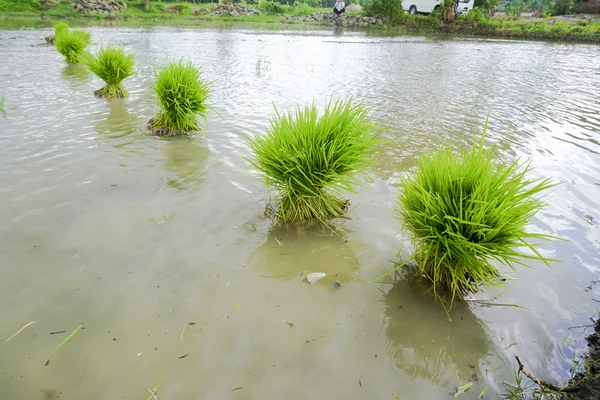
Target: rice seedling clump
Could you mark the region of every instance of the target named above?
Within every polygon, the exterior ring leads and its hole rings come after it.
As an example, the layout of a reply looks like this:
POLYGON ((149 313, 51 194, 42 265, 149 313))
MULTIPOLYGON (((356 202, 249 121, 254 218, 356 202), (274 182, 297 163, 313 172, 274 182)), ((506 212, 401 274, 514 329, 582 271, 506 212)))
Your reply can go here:
POLYGON ((62 31, 55 39, 54 43, 57 50, 65 57, 65 61, 70 64, 74 64, 79 62, 84 50, 88 46, 90 39, 90 34, 82 30, 76 29, 71 31, 62 31))
POLYGON ((315 105, 298 108, 295 113, 280 113, 277 109, 265 135, 258 135, 249 139, 249 146, 254 153, 250 163, 262 173, 268 187, 279 191, 279 204, 275 212, 276 222, 303 222, 316 219, 322 222, 341 216, 346 212, 348 202, 341 198, 342 190, 354 191, 358 182, 357 177, 370 165, 378 135, 368 119, 368 110, 361 104, 352 104, 352 100, 345 102, 339 100, 329 102, 323 114, 319 115, 315 105))
POLYGON ((116 47, 109 46, 100 49, 96 56, 89 55, 84 58, 84 62, 92 72, 105 82, 105 86, 95 92, 95 96, 107 98, 115 98, 126 97, 128 94, 121 82, 125 79, 133 75, 134 58, 133 54, 126 54, 123 49, 116 47))
POLYGON ((499 273, 493 262, 499 262, 513 269, 516 264, 526 266, 526 260, 542 260, 547 266, 551 260, 542 256, 536 248, 539 244, 531 244, 527 240, 552 239, 549 235, 531 233, 526 230, 528 222, 544 205, 537 195, 556 185, 545 179, 528 177, 531 169, 530 163, 517 160, 506 163, 498 162, 496 150, 484 148, 485 128, 481 140, 473 144, 472 148, 458 153, 445 146, 435 153, 429 152, 421 157, 415 173, 402 179, 402 188, 395 210, 396 216, 403 224, 403 228, 411 233, 415 250, 412 260, 416 261, 418 273, 432 282, 435 289, 445 289, 453 301, 456 296, 479 290, 480 284, 498 283, 499 273))
POLYGON ((68 33, 69 31, 69 27, 67 23, 63 22, 58 22, 57 24, 56 22, 54 34, 55 39, 64 33, 68 33))
POLYGON ((157 116, 149 121, 149 127, 156 135, 168 135, 187 134, 198 128, 197 114, 205 119, 208 108, 207 102, 209 95, 209 84, 204 81, 201 76, 201 69, 196 67, 190 62, 180 61, 169 64, 158 72, 155 72, 156 82, 152 88, 158 96, 160 110, 157 116))

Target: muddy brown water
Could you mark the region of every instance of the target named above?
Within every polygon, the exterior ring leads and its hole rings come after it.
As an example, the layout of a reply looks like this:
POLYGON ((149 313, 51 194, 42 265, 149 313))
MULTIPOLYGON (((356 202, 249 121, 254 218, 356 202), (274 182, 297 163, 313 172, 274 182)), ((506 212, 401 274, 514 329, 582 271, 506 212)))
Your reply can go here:
POLYGON ((0 399, 143 399, 163 376, 157 395, 160 399, 429 399, 450 399, 457 387, 476 377, 473 387, 459 398, 474 399, 488 386, 484 399, 497 399, 505 390, 502 381, 512 381, 515 354, 519 354, 529 369, 547 380, 566 381, 570 360, 584 349, 587 319, 596 313, 600 296, 599 271, 600 221, 600 46, 485 40, 442 40, 420 37, 374 37, 363 33, 316 31, 275 31, 162 27, 91 27, 93 50, 106 43, 121 45, 136 54, 136 75, 124 82, 131 97, 107 102, 92 95, 103 84, 82 66, 67 66, 52 46, 38 46, 51 29, 0 30, 0 95, 6 99, 0 121, 0 339, 0 399), (454 307, 451 323, 426 287, 416 282, 370 283, 392 265, 390 260, 407 259, 411 245, 391 213, 402 174, 410 172, 421 153, 444 143, 464 147, 482 127, 489 114, 488 144, 498 146, 503 159, 530 158, 536 174, 562 183, 544 198, 550 205, 530 222, 532 231, 560 236, 571 241, 543 243, 541 253, 563 260, 549 269, 539 262, 515 272, 502 268, 510 279, 504 288, 485 291, 454 307), (321 107, 332 95, 363 100, 390 143, 380 152, 360 194, 350 194, 351 210, 347 220, 338 221, 340 236, 314 229, 269 233, 269 221, 263 216, 270 194, 244 157, 250 156, 242 134, 263 133, 275 104, 284 111, 314 101, 321 107), (152 92, 153 68, 182 57, 204 66, 204 75, 213 82, 211 112, 201 134, 188 138, 164 139, 145 135, 145 125, 158 109, 152 92), (302 282, 302 272, 326 272, 329 277, 312 286, 302 282), (85 328, 53 355, 48 354, 82 321, 85 328), (31 321, 36 321, 10 340, 5 340, 31 321), (344 286, 333 290, 336 279, 344 286))

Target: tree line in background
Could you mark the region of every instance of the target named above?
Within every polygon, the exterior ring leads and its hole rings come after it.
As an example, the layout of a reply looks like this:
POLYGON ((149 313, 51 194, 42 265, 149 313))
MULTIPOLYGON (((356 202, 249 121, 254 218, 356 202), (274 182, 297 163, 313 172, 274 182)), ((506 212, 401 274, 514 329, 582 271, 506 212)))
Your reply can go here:
MULTIPOLYGON (((576 13, 579 7, 584 3, 591 4, 589 0, 475 0, 475 7, 480 9, 485 15, 489 16, 495 11, 502 11, 511 16, 517 16, 524 12, 539 12, 540 16, 562 15, 576 13)), ((0 0, 0 12, 19 11, 29 11, 34 12, 48 9, 60 2, 65 4, 67 0, 0 0)), ((242 2, 252 5, 272 5, 276 7, 280 5, 296 6, 300 5, 312 8, 332 8, 336 0, 224 0, 237 3, 242 2)), ((359 4, 366 10, 386 11, 394 15, 394 19, 402 17, 401 0, 345 0, 347 6, 352 3, 359 4)), ((180 3, 199 4, 216 3, 220 1, 213 0, 125 0, 130 6, 138 8, 147 8, 153 5, 166 5, 170 3, 180 3)), ((454 0, 443 0, 442 8, 447 8, 454 3, 454 0)))
MULTIPOLYGON (((484 13, 491 13, 494 9, 504 11, 509 15, 518 15, 524 12, 533 12, 538 11, 544 15, 562 15, 572 13, 579 7, 584 0, 510 0, 506 1, 496 0, 475 0, 475 7, 481 8, 484 13)), ((381 8, 382 6, 389 10, 391 9, 398 10, 402 0, 346 0, 346 5, 354 3, 369 8, 381 8)), ((310 7, 317 8, 324 8, 333 7, 336 0, 267 0, 274 3, 289 5, 293 5, 296 3, 303 3, 310 7)), ((217 3, 219 1, 211 0, 162 0, 161 3, 178 3, 185 2, 194 4, 217 3)), ((244 2, 248 4, 257 4, 266 0, 232 0, 230 2, 244 2)), ((145 6, 152 2, 160 2, 153 0, 143 0, 145 6)), ((130 1, 131 4, 137 1, 130 1)))

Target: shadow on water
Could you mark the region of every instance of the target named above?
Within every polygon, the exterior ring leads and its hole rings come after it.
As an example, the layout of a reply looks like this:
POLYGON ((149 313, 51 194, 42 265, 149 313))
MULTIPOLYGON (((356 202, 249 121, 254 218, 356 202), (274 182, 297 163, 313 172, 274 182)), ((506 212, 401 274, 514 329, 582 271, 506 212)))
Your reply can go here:
POLYGON ((484 323, 479 320, 464 301, 456 301, 450 313, 450 322, 444 309, 431 292, 430 286, 416 278, 412 280, 402 276, 393 284, 392 288, 383 294, 386 322, 387 347, 392 361, 396 367, 409 373, 413 379, 418 378, 431 381, 435 385, 448 385, 461 386, 457 374, 463 383, 472 378, 472 374, 477 374, 485 356, 492 348, 484 323))
POLYGON ((321 272, 328 275, 316 282, 325 287, 332 288, 337 280, 341 284, 359 280, 359 263, 353 248, 352 243, 348 242, 347 233, 339 228, 335 234, 328 228, 320 224, 312 226, 281 229, 270 232, 266 240, 255 252, 251 258, 260 271, 269 277, 280 279, 288 279, 299 278, 304 274, 321 272))
POLYGON ((82 64, 67 64, 61 71, 63 77, 68 81, 76 86, 78 86, 83 83, 88 83, 91 79, 90 73, 86 66, 82 64))
POLYGON ((210 150, 201 143, 199 138, 184 136, 180 136, 163 140, 169 141, 163 148, 166 154, 165 177, 166 183, 172 188, 180 190, 197 189, 204 181, 204 177, 206 173, 206 163, 210 154, 210 150))
POLYGON ((141 120, 139 116, 131 114, 127 108, 127 104, 125 99, 113 99, 106 102, 110 113, 104 118, 100 119, 95 126, 95 130, 101 135, 111 138, 119 138, 129 135, 139 129, 138 121, 141 120))

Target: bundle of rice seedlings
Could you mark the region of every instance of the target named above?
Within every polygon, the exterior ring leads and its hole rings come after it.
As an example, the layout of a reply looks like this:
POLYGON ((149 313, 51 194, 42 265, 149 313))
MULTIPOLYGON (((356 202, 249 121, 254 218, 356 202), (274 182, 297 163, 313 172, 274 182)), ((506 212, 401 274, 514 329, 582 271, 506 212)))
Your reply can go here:
POLYGON ((121 83, 125 79, 133 75, 134 58, 133 54, 126 54, 122 48, 108 46, 100 49, 96 56, 89 55, 83 58, 83 61, 93 73, 105 82, 105 86, 94 93, 97 97, 112 98, 126 97, 128 94, 121 83))
POLYGON ((554 186, 549 179, 528 178, 531 168, 530 163, 517 160, 506 163, 498 162, 496 150, 484 148, 485 128, 479 143, 475 142, 469 151, 463 151, 458 154, 449 147, 443 147, 435 153, 428 152, 421 157, 415 173, 402 179, 402 188, 395 211, 397 218, 403 223, 403 228, 412 234, 415 251, 412 258, 417 264, 417 271, 433 283, 434 290, 444 288, 451 297, 451 305, 456 296, 477 291, 481 284, 498 284, 499 272, 493 262, 499 262, 513 269, 515 265, 527 266, 527 260, 539 260, 548 265, 551 260, 542 256, 536 248, 540 244, 530 244, 528 240, 552 239, 552 236, 527 232, 528 221, 544 206, 538 195, 554 186))
POLYGON ((180 61, 169 64, 158 72, 155 72, 156 82, 152 87, 158 97, 160 108, 158 115, 149 121, 149 128, 157 135, 168 135, 187 134, 198 128, 197 114, 205 119, 208 108, 209 86, 201 77, 201 69, 196 67, 190 62, 180 61))
POLYGON ((69 31, 69 27, 67 23, 63 22, 58 22, 55 26, 54 37, 55 39, 61 35, 61 34, 70 32, 69 31))
POLYGON ((61 32, 54 42, 56 49, 64 56, 67 63, 74 64, 79 62, 85 48, 88 46, 90 38, 90 34, 82 30, 76 29, 71 31, 61 32))
POLYGON ((343 190, 353 191, 358 182, 357 178, 370 164, 378 134, 374 132, 374 126, 368 120, 368 110, 361 104, 352 105, 352 100, 345 102, 338 100, 329 102, 323 114, 319 115, 315 105, 298 108, 295 113, 282 114, 276 109, 269 128, 265 135, 256 136, 249 139, 249 146, 254 153, 251 164, 261 172, 268 187, 279 191, 279 207, 275 211, 276 222, 302 222, 316 219, 322 222, 344 215, 348 202, 340 197, 343 190))

